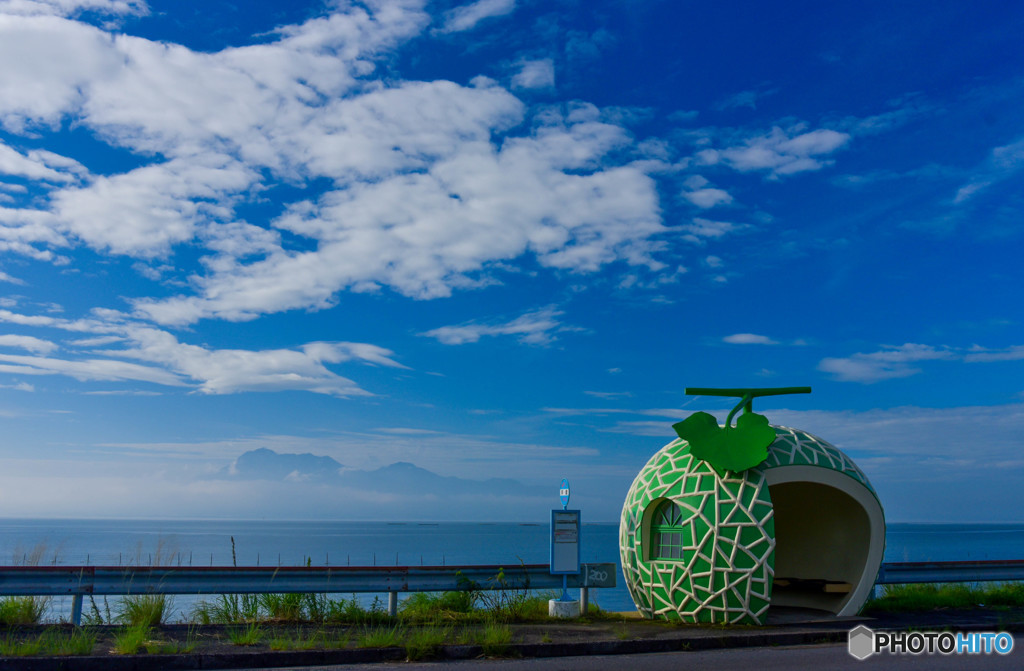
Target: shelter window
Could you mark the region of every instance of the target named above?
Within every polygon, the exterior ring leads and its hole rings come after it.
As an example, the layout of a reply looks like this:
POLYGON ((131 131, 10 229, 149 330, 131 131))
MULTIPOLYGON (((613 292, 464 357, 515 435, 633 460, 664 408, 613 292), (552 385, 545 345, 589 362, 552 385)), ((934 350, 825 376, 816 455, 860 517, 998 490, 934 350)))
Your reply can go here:
POLYGON ((670 500, 664 500, 655 511, 651 526, 652 544, 651 560, 683 560, 684 538, 690 535, 684 525, 685 520, 681 508, 670 500))

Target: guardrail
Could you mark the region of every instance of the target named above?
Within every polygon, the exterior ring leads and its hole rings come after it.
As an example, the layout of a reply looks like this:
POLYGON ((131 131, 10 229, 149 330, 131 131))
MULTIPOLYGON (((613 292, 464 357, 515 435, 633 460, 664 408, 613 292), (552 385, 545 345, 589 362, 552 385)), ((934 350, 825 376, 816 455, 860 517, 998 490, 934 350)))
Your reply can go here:
MULTIPOLYGON (((391 616, 397 615, 397 596, 402 592, 538 589, 561 589, 563 575, 551 576, 548 564, 427 567, 210 567, 60 566, 0 566, 0 595, 19 596, 72 596, 72 622, 77 626, 81 623, 82 601, 85 595, 299 593, 389 593, 388 611, 391 616)), ((580 574, 567 576, 567 586, 580 589, 581 607, 587 608, 589 588, 610 588, 616 585, 617 565, 613 563, 582 564, 580 574)))
POLYGON ((875 584, 935 583, 954 582, 1018 581, 1024 579, 1024 560, 986 560, 982 561, 924 562, 882 563, 875 584))

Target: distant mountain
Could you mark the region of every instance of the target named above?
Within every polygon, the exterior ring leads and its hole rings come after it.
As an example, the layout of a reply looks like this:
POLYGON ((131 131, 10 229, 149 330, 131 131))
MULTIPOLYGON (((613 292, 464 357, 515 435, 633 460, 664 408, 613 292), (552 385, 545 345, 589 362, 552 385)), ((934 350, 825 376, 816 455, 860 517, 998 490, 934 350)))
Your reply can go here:
POLYGON ((229 467, 222 470, 219 475, 228 479, 315 482, 335 485, 354 490, 416 496, 428 495, 443 499, 462 496, 517 497, 542 495, 551 493, 536 487, 531 487, 513 479, 499 478, 476 480, 441 475, 407 462, 399 462, 374 470, 347 470, 333 458, 306 453, 302 454, 278 453, 266 447, 242 453, 229 467))
POLYGON ((511 495, 527 495, 536 493, 533 489, 513 479, 495 478, 484 480, 474 480, 448 476, 442 476, 408 462, 398 462, 372 471, 346 471, 340 475, 341 484, 355 489, 416 494, 432 494, 440 496, 457 496, 474 494, 494 496, 511 495))
POLYGON ((265 447, 243 453, 228 467, 222 471, 222 475, 237 479, 250 480, 276 480, 319 481, 334 480, 344 466, 332 458, 305 453, 300 454, 278 453, 265 447))

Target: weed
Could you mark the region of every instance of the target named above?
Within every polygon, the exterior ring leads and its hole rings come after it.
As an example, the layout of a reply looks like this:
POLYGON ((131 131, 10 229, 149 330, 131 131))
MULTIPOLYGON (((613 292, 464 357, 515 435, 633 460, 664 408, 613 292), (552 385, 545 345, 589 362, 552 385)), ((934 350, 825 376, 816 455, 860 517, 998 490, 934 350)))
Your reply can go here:
POLYGON ((118 621, 129 626, 142 625, 153 627, 160 625, 173 606, 173 598, 163 594, 149 594, 147 595, 134 595, 126 596, 121 599, 117 617, 118 621))
POLYGON ((436 657, 439 650, 451 634, 451 627, 423 626, 412 630, 406 638, 405 647, 409 661, 428 659, 436 657))
POLYGON ((282 633, 267 642, 271 650, 310 650, 319 647, 326 647, 326 637, 323 630, 316 630, 308 635, 304 629, 298 629, 292 636, 288 636, 282 633))
POLYGON ((549 643, 553 642, 551 637, 548 633, 543 633, 540 639, 542 643, 549 643))
POLYGON ((49 654, 61 656, 82 655, 90 655, 96 643, 97 637, 94 632, 78 628, 69 633, 58 631, 45 632, 41 637, 44 642, 44 650, 49 654))
POLYGON ((195 631, 191 626, 188 630, 185 641, 172 641, 154 640, 146 641, 143 645, 146 651, 151 654, 184 654, 193 652, 197 644, 195 631))
POLYGON ((984 585, 968 584, 922 584, 886 585, 880 598, 869 601, 864 610, 865 613, 913 611, 931 610, 938 608, 968 609, 981 606, 990 607, 1024 607, 1024 583, 1017 583, 996 583, 984 585))
POLYGON ((363 648, 394 647, 400 646, 404 637, 404 628, 398 624, 390 626, 377 626, 364 628, 356 643, 356 647, 363 648))
POLYGON ((418 592, 412 594, 402 602, 400 609, 401 614, 407 619, 415 621, 424 621, 437 619, 438 615, 467 614, 473 610, 473 599, 470 592, 462 591, 451 591, 441 593, 434 593, 418 592))
POLYGON ((512 634, 511 628, 507 624, 495 623, 491 623, 485 626, 480 643, 486 656, 503 656, 507 654, 511 642, 512 634))
POLYGON ((252 622, 244 627, 236 627, 229 629, 227 633, 230 641, 237 646, 252 646, 258 644, 262 639, 265 633, 257 622, 252 622))
POLYGON ((49 597, 27 596, 16 596, 0 599, 0 625, 22 625, 37 624, 42 620, 49 602, 49 597))
POLYGON ((318 594, 308 593, 302 595, 302 606, 307 620, 311 622, 325 622, 329 610, 331 601, 326 594, 318 594))
POLYGON ((11 657, 34 656, 42 654, 43 648, 42 636, 36 639, 21 640, 11 636, 8 636, 0 641, 0 657, 11 657))
POLYGON ((151 630, 150 626, 143 624, 135 624, 137 625, 126 626, 114 634, 113 641, 113 651, 119 654, 130 655, 138 653, 145 645, 150 638, 151 630))
POLYGON ((257 595, 259 605, 270 619, 288 622, 299 622, 304 620, 304 595, 296 593, 282 594, 267 593, 257 595))
POLYGON ((342 599, 337 601, 331 600, 326 601, 323 621, 368 625, 377 625, 387 623, 390 619, 379 598, 375 597, 374 601, 368 609, 363 608, 353 593, 350 600, 342 599))
POLYGON ((506 574, 504 568, 500 568, 498 572, 489 582, 488 589, 479 589, 479 585, 471 584, 470 594, 474 602, 489 612, 493 618, 507 621, 523 619, 526 610, 535 610, 535 608, 527 608, 531 599, 529 591, 529 580, 524 567, 522 581, 518 582, 506 574))
POLYGON ((257 621, 260 617, 260 607, 258 595, 242 594, 243 595, 233 594, 229 595, 221 595, 212 602, 200 601, 192 608, 192 618, 200 624, 236 624, 257 621))
POLYGON ((620 626, 615 627, 614 632, 617 639, 622 640, 628 640, 633 637, 628 627, 624 623, 620 626))

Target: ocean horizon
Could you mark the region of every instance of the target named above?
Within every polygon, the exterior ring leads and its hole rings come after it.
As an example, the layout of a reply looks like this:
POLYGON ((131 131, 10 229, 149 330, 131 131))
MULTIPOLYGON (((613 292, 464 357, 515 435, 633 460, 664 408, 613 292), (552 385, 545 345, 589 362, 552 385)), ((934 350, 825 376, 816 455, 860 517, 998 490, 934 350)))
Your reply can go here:
MULTIPOLYGON (((0 563, 15 565, 31 563, 48 565, 299 566, 421 566, 547 564, 549 556, 549 530, 547 521, 511 523, 487 522, 380 522, 259 520, 60 519, 0 518, 0 563)), ((884 562, 1024 559, 1024 524, 926 524, 888 523, 884 562)), ((584 523, 581 532, 581 561, 618 563, 618 524, 584 523)), ((626 611, 634 608, 619 572, 617 588, 591 590, 591 600, 607 610, 626 611)), ((58 619, 68 610, 70 599, 54 599, 49 619, 58 619)), ((175 597, 180 612, 195 598, 175 597)))

